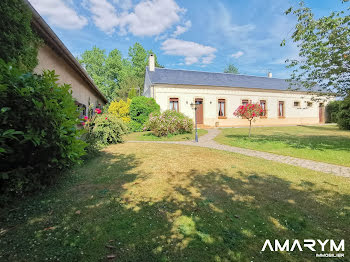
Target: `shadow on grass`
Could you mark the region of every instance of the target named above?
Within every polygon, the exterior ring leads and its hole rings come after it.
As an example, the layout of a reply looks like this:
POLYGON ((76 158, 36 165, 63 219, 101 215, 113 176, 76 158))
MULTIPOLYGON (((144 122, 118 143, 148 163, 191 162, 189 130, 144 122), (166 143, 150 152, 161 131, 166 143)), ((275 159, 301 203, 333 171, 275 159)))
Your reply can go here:
POLYGON ((349 242, 349 213, 340 213, 340 209, 350 202, 350 196, 337 194, 332 191, 317 190, 312 182, 302 181, 297 185, 265 173, 244 173, 238 170, 233 174, 225 170, 217 169, 204 173, 194 169, 184 173, 176 172, 163 172, 167 182, 164 190, 149 187, 153 175, 136 169, 142 163, 133 155, 103 153, 103 157, 91 161, 70 181, 71 185, 67 186, 38 199, 32 199, 24 204, 17 210, 1 214, 0 258, 10 261, 39 261, 43 258, 65 261, 104 261, 107 254, 116 254, 116 261, 287 261, 316 260, 313 252, 260 252, 265 239, 335 239, 344 239, 349 242), (327 202, 320 201, 326 197, 327 202))

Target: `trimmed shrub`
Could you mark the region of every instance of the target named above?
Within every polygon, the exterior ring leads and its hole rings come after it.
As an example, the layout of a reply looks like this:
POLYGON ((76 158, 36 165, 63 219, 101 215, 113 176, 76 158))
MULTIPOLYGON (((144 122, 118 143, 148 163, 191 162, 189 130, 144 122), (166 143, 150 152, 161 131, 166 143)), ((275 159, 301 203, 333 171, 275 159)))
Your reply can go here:
POLYGON ((123 135, 128 132, 127 126, 123 122, 121 119, 112 114, 101 114, 97 115, 90 121, 85 125, 88 131, 87 140, 96 142, 100 146, 104 146, 106 145, 119 143, 123 142, 123 135))
POLYGON ((142 127, 144 123, 148 120, 150 114, 155 112, 159 112, 160 111, 160 107, 153 98, 148 98, 143 96, 139 96, 132 99, 130 106, 130 116, 132 121, 137 123, 132 123, 130 124, 130 128, 132 128, 132 131, 142 131, 142 127))
POLYGON ((1 194, 21 194, 25 192, 40 189, 53 180, 54 176, 59 171, 71 166, 79 161, 84 152, 85 143, 77 138, 83 133, 77 127, 79 113, 72 97, 70 90, 71 86, 66 84, 62 85, 57 84, 58 76, 52 71, 45 71, 42 76, 29 73, 23 74, 6 64, 0 58, 0 159, 1 165, 0 186, 1 194))
POLYGON ((159 136, 166 136, 180 134, 188 133, 192 133, 193 129, 193 123, 192 119, 188 118, 184 114, 171 110, 167 110, 162 113, 152 113, 150 114, 148 122, 145 123, 144 129, 152 131, 154 135, 159 136))
POLYGON ((341 101, 331 101, 326 107, 326 123, 337 123, 338 121, 338 114, 340 110, 341 101))
POLYGON ((127 125, 130 131, 136 132, 140 132, 143 131, 143 124, 137 122, 133 120, 131 120, 127 125))
POLYGON ((337 116, 338 117, 337 121, 338 125, 341 129, 350 130, 350 96, 348 96, 343 100, 345 101, 341 101, 340 108, 340 110, 337 116))
POLYGON ((31 25, 32 14, 28 7, 23 0, 1 0, 0 7, 0 59, 2 59, 6 62, 10 62, 14 64, 23 72, 28 72, 34 69, 38 62, 37 58, 38 48, 42 41, 32 30, 31 25))
POLYGON ((125 103, 125 101, 121 99, 122 100, 110 102, 111 103, 108 108, 108 113, 112 114, 119 118, 120 119, 125 123, 129 123, 131 119, 130 118, 130 113, 129 113, 131 101, 129 98, 125 103))

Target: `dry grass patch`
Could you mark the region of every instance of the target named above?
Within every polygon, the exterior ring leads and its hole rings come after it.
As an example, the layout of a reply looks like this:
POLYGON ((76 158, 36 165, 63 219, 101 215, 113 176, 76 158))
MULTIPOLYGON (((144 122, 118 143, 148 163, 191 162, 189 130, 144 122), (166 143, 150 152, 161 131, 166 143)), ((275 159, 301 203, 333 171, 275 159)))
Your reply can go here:
POLYGON ((168 144, 127 143, 106 148, 100 157, 69 173, 57 188, 21 203, 16 210, 2 210, 1 217, 1 229, 8 229, 0 238, 0 258, 12 261, 35 261, 39 258, 66 261, 103 261, 109 253, 116 255, 116 261, 317 261, 313 252, 260 252, 265 239, 344 239, 349 242, 350 204, 350 193, 349 180, 343 178, 268 161, 211 149, 168 144))

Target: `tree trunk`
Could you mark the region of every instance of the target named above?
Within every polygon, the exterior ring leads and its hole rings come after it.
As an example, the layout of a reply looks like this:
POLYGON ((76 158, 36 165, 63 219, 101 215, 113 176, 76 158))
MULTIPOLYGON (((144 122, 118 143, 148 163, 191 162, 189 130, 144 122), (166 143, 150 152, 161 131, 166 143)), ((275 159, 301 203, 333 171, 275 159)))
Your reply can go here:
POLYGON ((251 135, 251 120, 249 121, 250 123, 249 134, 249 138, 251 135))

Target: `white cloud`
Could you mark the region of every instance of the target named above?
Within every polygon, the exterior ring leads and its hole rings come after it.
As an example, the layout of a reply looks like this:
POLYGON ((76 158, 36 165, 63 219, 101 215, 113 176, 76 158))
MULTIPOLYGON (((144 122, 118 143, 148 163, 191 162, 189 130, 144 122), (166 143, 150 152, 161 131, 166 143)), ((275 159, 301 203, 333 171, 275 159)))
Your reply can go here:
MULTIPOLYGON (((116 28, 119 28, 121 34, 131 33, 136 36, 148 36, 159 35, 171 27, 176 23, 180 21, 181 15, 186 10, 181 8, 180 8, 174 0, 145 0, 135 5, 132 11, 128 12, 124 9, 122 12, 118 13, 116 8, 111 3, 106 0, 89 0, 90 2, 89 8, 93 15, 94 21, 97 27, 103 31, 110 34, 114 32, 116 28)), ((119 3, 122 1, 116 1, 119 3)))
POLYGON ((62 0, 30 0, 30 2, 40 15, 45 16, 50 24, 61 28, 68 29, 80 29, 84 27, 88 22, 87 18, 78 14, 75 10, 62 0))
POLYGON ((165 51, 165 54, 185 57, 185 64, 190 65, 195 63, 210 64, 215 57, 216 48, 209 46, 202 45, 194 42, 181 40, 172 38, 165 40, 162 44, 161 49, 165 51))
POLYGON ((236 58, 236 59, 242 56, 243 54, 244 56, 244 52, 240 51, 237 52, 231 55, 231 57, 236 58))
POLYGON ((115 28, 119 23, 120 22, 116 14, 116 10, 112 4, 111 4, 106 0, 90 0, 90 6, 88 7, 93 15, 93 20, 96 26, 101 30, 109 34, 113 33, 115 29, 115 28))
POLYGON ((124 10, 129 10, 132 6, 132 0, 113 0, 114 3, 118 5, 118 7, 119 7, 124 10))
POLYGON ((184 26, 179 26, 181 25, 176 26, 176 29, 172 35, 172 37, 176 37, 184 33, 189 30, 189 29, 192 25, 191 21, 189 20, 185 22, 184 26))

